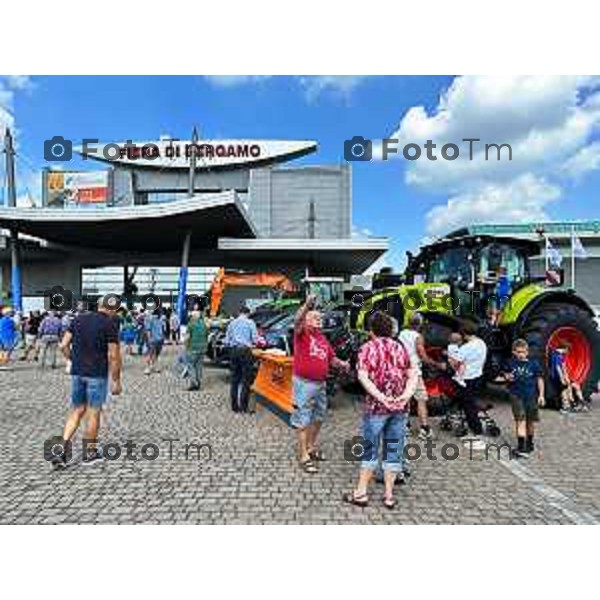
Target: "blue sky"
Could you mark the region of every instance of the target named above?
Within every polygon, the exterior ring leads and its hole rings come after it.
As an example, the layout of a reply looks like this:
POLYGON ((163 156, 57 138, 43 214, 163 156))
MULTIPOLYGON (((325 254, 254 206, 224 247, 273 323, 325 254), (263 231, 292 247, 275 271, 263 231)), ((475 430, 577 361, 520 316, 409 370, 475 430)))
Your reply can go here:
POLYGON ((343 162, 343 141, 357 134, 376 140, 393 134, 403 143, 421 143, 431 138, 435 143, 458 142, 464 137, 479 137, 483 142, 512 144, 514 160, 498 163, 464 160, 463 144, 459 161, 421 159, 412 163, 399 159, 353 164, 353 220, 358 235, 388 236, 393 242, 388 262, 398 266, 406 249, 414 248, 424 239, 469 222, 511 222, 524 220, 597 218, 596 191, 600 182, 600 97, 597 78, 555 77, 344 77, 326 76, 304 77, 125 77, 0 77, 0 124, 14 126, 17 135, 19 192, 39 196, 39 170, 44 166, 42 141, 57 134, 76 140, 92 136, 104 141, 157 139, 163 133, 186 139, 195 123, 204 138, 316 139, 320 151, 299 161, 308 164, 343 162))

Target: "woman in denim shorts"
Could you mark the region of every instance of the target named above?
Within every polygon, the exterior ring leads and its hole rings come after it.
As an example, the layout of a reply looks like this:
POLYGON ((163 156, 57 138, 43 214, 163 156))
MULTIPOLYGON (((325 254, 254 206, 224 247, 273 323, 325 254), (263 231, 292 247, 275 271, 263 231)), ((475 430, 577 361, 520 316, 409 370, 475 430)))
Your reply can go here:
POLYGON ((403 345, 391 337, 393 333, 393 320, 384 312, 378 312, 373 315, 371 322, 370 340, 360 350, 357 363, 358 378, 365 391, 362 436, 355 437, 345 445, 346 460, 360 460, 361 464, 359 479, 356 489, 343 497, 344 501, 357 506, 366 507, 368 503, 368 485, 381 457, 383 467, 385 490, 383 500, 384 507, 391 509, 395 506, 393 491, 397 475, 402 472, 406 416, 409 400, 415 393, 419 372, 412 366, 409 355, 403 345))

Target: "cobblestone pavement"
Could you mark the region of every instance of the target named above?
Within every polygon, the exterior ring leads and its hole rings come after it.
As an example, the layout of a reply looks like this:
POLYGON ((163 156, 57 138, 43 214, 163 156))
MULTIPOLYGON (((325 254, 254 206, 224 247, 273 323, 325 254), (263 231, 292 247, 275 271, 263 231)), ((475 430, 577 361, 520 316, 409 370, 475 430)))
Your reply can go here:
MULTIPOLYGON (((227 371, 206 368, 204 392, 187 392, 171 368, 175 353, 169 348, 162 360, 162 373, 145 376, 139 357, 125 357, 124 394, 110 401, 102 432, 103 442, 136 443, 137 462, 122 458, 86 466, 80 464, 80 442, 75 441, 73 466, 55 473, 43 458, 43 440, 61 432, 68 405, 69 377, 60 369, 41 372, 32 364, 16 363, 11 370, 0 372, 0 433, 3 445, 0 457, 0 523, 376 523, 483 523, 487 524, 600 523, 600 470, 598 466, 600 411, 565 417, 553 411, 543 411, 536 457, 524 462, 483 456, 463 450, 456 460, 444 460, 440 453, 442 445, 457 442, 450 434, 436 431, 435 461, 424 458, 411 463, 412 476, 408 485, 397 489, 398 505, 392 512, 381 507, 382 486, 374 485, 369 508, 362 509, 342 504, 341 494, 350 490, 357 473, 357 465, 344 460, 344 441, 359 433, 360 405, 350 397, 338 394, 323 433, 323 446, 330 458, 316 475, 303 474, 296 465, 293 433, 281 420, 262 408, 254 415, 232 414, 227 406, 227 371), (141 446, 150 443, 158 444, 161 454, 154 460, 141 459, 141 446), (205 444, 198 453, 185 457, 184 443, 205 444)), ((503 426, 503 436, 511 440, 509 406, 500 404, 492 412, 503 426)))

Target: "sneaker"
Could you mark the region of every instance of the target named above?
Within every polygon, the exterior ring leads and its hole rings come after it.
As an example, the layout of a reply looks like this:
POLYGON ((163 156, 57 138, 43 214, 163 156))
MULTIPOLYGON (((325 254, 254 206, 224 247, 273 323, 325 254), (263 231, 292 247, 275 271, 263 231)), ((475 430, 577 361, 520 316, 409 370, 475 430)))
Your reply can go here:
POLYGON ((144 373, 146 375, 150 375, 151 373, 152 372, 150 367, 149 366, 145 368, 144 373))
POLYGON ((523 450, 519 450, 519 448, 512 448, 510 452, 511 459, 512 458, 531 458, 532 454, 533 454, 533 450, 529 450, 528 448, 524 448, 523 450))
POLYGON ((519 450, 518 448, 514 448, 511 452, 511 456, 514 458, 519 459, 526 459, 530 458, 531 454, 531 452, 524 450, 519 450))
POLYGON ((574 411, 569 407, 562 407, 559 412, 563 415, 568 415, 573 414, 574 411))
POLYGON ((482 440, 478 438, 471 438, 462 443, 471 450, 476 451, 481 451, 486 450, 487 444, 482 440))
POLYGON ((87 465, 102 461, 105 459, 101 448, 99 447, 95 450, 89 450, 83 458, 82 460, 82 464, 87 465))
POLYGON ((419 433, 418 436, 419 439, 425 441, 433 438, 432 432, 430 427, 428 428, 420 427, 419 433))

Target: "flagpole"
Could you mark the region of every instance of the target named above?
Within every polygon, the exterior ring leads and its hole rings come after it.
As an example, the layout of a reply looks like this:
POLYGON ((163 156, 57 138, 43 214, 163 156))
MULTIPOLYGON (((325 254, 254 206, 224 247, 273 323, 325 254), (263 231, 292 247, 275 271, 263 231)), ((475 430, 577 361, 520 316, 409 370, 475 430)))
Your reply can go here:
POLYGON ((571 227, 571 288, 575 291, 575 228, 573 224, 571 227))

